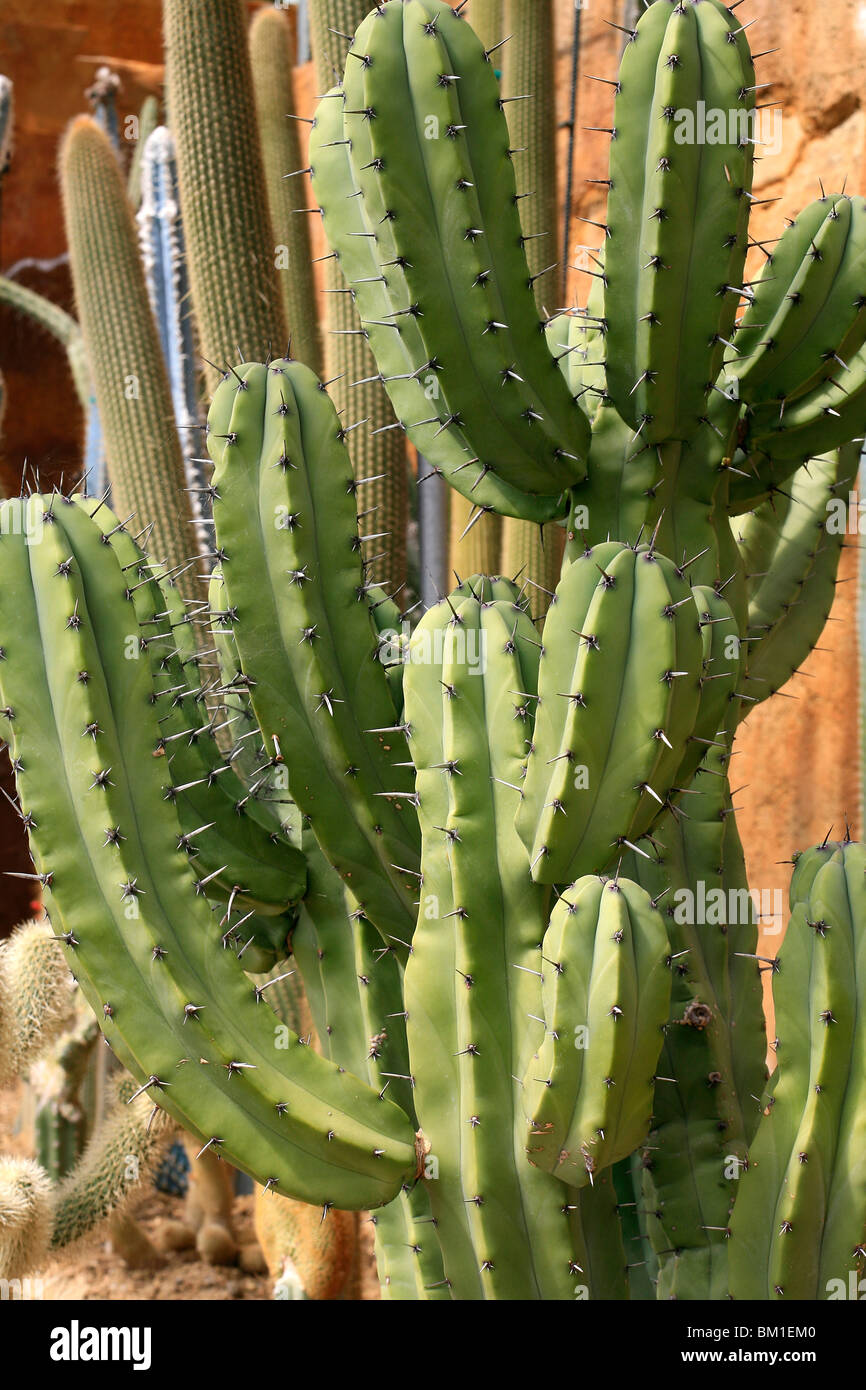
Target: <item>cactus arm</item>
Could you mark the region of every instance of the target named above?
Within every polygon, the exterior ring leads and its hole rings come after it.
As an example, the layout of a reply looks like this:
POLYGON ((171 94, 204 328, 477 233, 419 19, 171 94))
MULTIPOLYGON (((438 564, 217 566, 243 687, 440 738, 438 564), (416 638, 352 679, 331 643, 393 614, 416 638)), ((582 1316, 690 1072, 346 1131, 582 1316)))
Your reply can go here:
POLYGON ((235 772, 232 758, 220 754, 215 729, 235 716, 219 707, 209 712, 197 671, 201 659, 196 652, 190 615, 173 585, 158 582, 151 565, 141 566, 141 557, 128 537, 119 532, 114 545, 126 567, 139 576, 132 597, 152 669, 154 701, 160 712, 160 739, 157 750, 167 758, 171 793, 181 824, 185 848, 200 880, 206 881, 208 896, 224 901, 229 897, 238 909, 280 914, 300 899, 306 887, 306 867, 303 853, 289 842, 290 831, 280 823, 268 801, 267 762, 250 787, 235 772))
MULTIPOLYGON (((650 1301, 656 1299, 656 1282, 658 1274, 658 1263, 647 1235, 647 1221, 641 1193, 641 1153, 637 1152, 613 1167, 612 1172, 614 1187, 618 1201, 617 1211, 621 1224, 623 1244, 626 1257, 629 1297, 631 1301, 650 1301)), ((588 1195, 589 1189, 583 1188, 581 1195, 583 1201, 588 1195)))
POLYGON ((611 1168, 597 1174, 592 1185, 583 1186, 575 1196, 577 1208, 575 1215, 579 1223, 581 1238, 581 1272, 592 1301, 624 1301, 630 1298, 628 1259, 625 1243, 625 1226, 620 1219, 618 1197, 614 1184, 615 1169, 611 1168))
POLYGON ((240 0, 227 0, 215 6, 208 0, 167 0, 163 7, 166 56, 166 99, 169 125, 176 141, 181 211, 185 231, 192 300, 203 359, 209 388, 215 387, 224 363, 239 349, 244 357, 259 360, 282 349, 288 338, 274 263, 275 248, 265 186, 245 32, 245 12, 240 0))
MULTIPOLYGON (((406 712, 410 723, 422 838, 421 880, 419 914, 404 983, 411 1065, 421 1106, 420 1120, 425 1126, 438 1176, 430 1185, 431 1207, 441 1242, 446 1274, 455 1299, 483 1299, 480 1270, 474 1257, 467 1202, 460 1176, 463 1132, 460 1110, 459 1038, 455 991, 430 988, 434 980, 454 980, 457 968, 457 942, 447 925, 455 907, 445 836, 434 827, 448 824, 448 788, 435 766, 443 761, 443 708, 439 691, 410 664, 405 675, 406 712)), ((417 644, 435 620, 426 614, 412 638, 417 644)))
POLYGON ((290 328, 294 355, 321 376, 324 369, 323 348, 315 302, 311 242, 307 220, 300 211, 304 206, 304 182, 299 175, 303 165, 297 122, 291 117, 297 108, 294 91, 292 31, 285 16, 279 10, 263 8, 255 13, 249 29, 249 52, 258 127, 261 141, 263 171, 276 245, 286 247, 286 263, 280 263, 279 279, 286 321, 290 328))
POLYGON ((667 932, 660 912, 643 889, 625 879, 584 878, 565 891, 554 908, 542 948, 545 1038, 524 1079, 524 1108, 532 1126, 527 1148, 533 1162, 577 1188, 584 1186, 600 1171, 630 1154, 645 1140, 652 1117, 653 1082, 670 1002, 667 932))
POLYGON ((360 186, 396 214, 389 226, 407 263, 402 267, 410 299, 394 310, 416 318, 426 350, 415 367, 436 357, 444 366, 437 379, 449 414, 473 419, 481 402, 489 412, 484 447, 476 449, 503 479, 529 492, 553 492, 581 474, 558 445, 570 441, 576 453, 585 452, 588 425, 561 382, 546 371, 547 352, 535 331, 536 316, 523 255, 517 207, 513 202, 513 172, 507 155, 508 137, 495 77, 486 65, 480 44, 448 7, 436 5, 383 10, 384 23, 361 26, 355 46, 370 48, 371 65, 348 64, 346 122, 351 138, 361 117, 351 113, 372 107, 379 113, 369 128, 376 162, 372 171, 355 167, 360 186), (483 231, 484 257, 474 235, 459 241, 447 237, 448 258, 429 228, 465 223, 483 231), (400 143, 423 177, 413 181, 390 159, 398 123, 400 143), (425 139, 424 117, 428 115, 459 138, 425 139), (406 148, 405 104, 417 111, 411 145, 406 148), (438 83, 433 70, 473 78, 472 83, 438 83), (363 84, 362 108, 352 104, 358 66, 363 84), (484 333, 495 312, 504 328, 484 333), (514 373, 505 378, 512 390, 500 390, 510 362, 514 373), (548 431, 558 427, 558 438, 548 440, 548 431), (453 305, 453 315, 441 312, 445 304, 453 305), (486 156, 472 142, 483 142, 486 156))
MULTIPOLYGON (((442 401, 435 364, 426 372, 418 369, 431 362, 415 318, 405 314, 399 335, 387 324, 395 302, 393 286, 403 282, 397 249, 390 238, 387 220, 376 233, 382 240, 385 260, 396 260, 387 283, 383 284, 380 257, 372 250, 370 221, 362 203, 356 170, 346 151, 342 96, 335 88, 318 104, 310 145, 313 187, 321 206, 326 233, 336 252, 341 270, 350 283, 364 327, 340 330, 345 333, 363 332, 369 340, 392 403, 409 436, 418 449, 474 507, 530 516, 540 521, 558 515, 563 505, 559 494, 534 499, 521 487, 512 487, 480 461, 458 421, 454 420, 442 401)), ((373 154, 363 125, 353 135, 360 149, 373 154)), ((374 201, 381 191, 374 184, 367 195, 374 201)), ((405 303, 409 303, 409 289, 405 288, 405 303)))
POLYGON ((751 185, 752 145, 727 136, 717 145, 694 137, 681 142, 678 114, 711 111, 747 116, 754 105, 754 72, 748 52, 726 38, 734 23, 724 7, 713 0, 695 6, 652 4, 641 18, 623 56, 613 122, 605 258, 608 389, 623 418, 649 442, 690 438, 706 413, 707 384, 717 378, 733 328, 747 247, 743 218, 751 185))
POLYGON ((862 932, 856 930, 864 909, 864 847, 846 844, 831 847, 832 855, 820 866, 794 907, 774 978, 778 1036, 778 1071, 770 1108, 765 1110, 734 1212, 730 1247, 731 1291, 735 1297, 778 1300, 827 1298, 833 1281, 841 1281, 847 1294, 849 1275, 861 1276, 864 1262, 863 1239, 866 1228, 866 1187, 861 1142, 863 1081, 854 1059, 862 1055, 862 932))
POLYGON ((754 407, 748 417, 748 431, 744 443, 744 449, 757 455, 759 467, 762 454, 769 460, 769 477, 781 482, 794 471, 795 467, 813 457, 841 447, 862 434, 866 403, 866 344, 850 357, 844 379, 844 395, 840 396, 838 383, 823 381, 791 402, 785 402, 783 411, 778 401, 754 407))
POLYGON ((454 1297, 476 1299, 516 1296, 571 1298, 575 1263, 561 1197, 547 1176, 526 1162, 527 1132, 510 1078, 538 1044, 525 1020, 530 1009, 538 1017, 537 978, 539 940, 546 892, 530 883, 511 825, 515 782, 524 752, 522 721, 515 718, 515 691, 530 688, 533 648, 513 603, 489 598, 489 590, 478 589, 479 599, 454 595, 458 634, 455 651, 449 604, 430 609, 411 640, 416 656, 439 635, 444 644, 440 665, 409 662, 405 684, 423 836, 421 905, 406 980, 410 1054, 422 1126, 439 1169, 429 1191, 454 1297), (486 655, 487 668, 474 672, 459 648, 465 638, 468 652, 477 639, 486 655), (481 836, 498 846, 493 876, 485 875, 481 836), (437 997, 433 988, 435 978, 455 977, 452 999, 437 997))
POLYGON ((92 398, 89 374, 80 328, 74 317, 45 297, 12 279, 0 275, 0 302, 22 313, 47 331, 65 348, 69 365, 79 402, 85 412, 89 411, 92 398))
POLYGON ((224 581, 236 618, 234 629, 245 674, 254 681, 252 700, 269 752, 285 747, 291 795, 310 820, 318 840, 379 929, 406 943, 411 935, 413 891, 405 884, 418 859, 411 788, 404 772, 395 766, 403 736, 393 723, 393 706, 384 670, 370 659, 376 645, 364 595, 350 465, 333 407, 310 370, 298 363, 274 362, 269 367, 249 365, 241 368, 242 391, 233 377, 221 385, 209 414, 209 447, 216 462, 214 513, 224 581))
POLYGON ((766 503, 749 519, 744 544, 748 552, 749 532, 765 526, 771 533, 762 547, 763 563, 751 586, 748 616, 747 661, 743 691, 752 702, 763 700, 785 686, 815 646, 827 622, 834 598, 838 568, 844 543, 845 527, 828 527, 832 506, 838 502, 847 518, 847 493, 856 473, 856 452, 841 450, 837 455, 815 460, 797 470, 789 485, 787 507, 776 502, 777 516, 773 515, 773 501, 766 503))
POLYGON ((160 734, 149 691, 150 673, 139 661, 118 659, 135 617, 126 611, 126 579, 110 545, 100 547, 99 563, 77 553, 73 538, 63 531, 61 504, 39 545, 28 548, 20 536, 3 540, 3 694, 13 711, 12 736, 26 743, 25 766, 18 776, 22 805, 37 823, 31 833, 55 928, 67 941, 67 957, 121 1059, 157 1101, 202 1140, 220 1139, 219 1151, 266 1182, 275 1177, 288 1195, 361 1207, 387 1199, 414 1165, 411 1127, 400 1111, 302 1046, 293 1046, 280 1068, 274 1060, 273 1035, 241 970, 218 945, 209 911, 199 902, 185 858, 177 849, 178 822, 165 798, 161 762, 151 756, 160 734), (45 644, 41 656, 15 632, 25 611, 45 644), (98 748, 88 757, 81 730, 97 725, 98 748), (250 1064, 255 1071, 231 1075, 234 1060, 250 1064), (203 1008, 184 1026, 186 1002, 203 1008), (86 901, 88 919, 82 927, 76 908, 86 901), (128 837, 114 845, 105 825, 128 837))
POLYGON ((837 374, 866 341, 866 297, 862 292, 866 255, 866 199, 831 194, 810 205, 786 228, 756 286, 753 300, 747 307, 734 338, 736 358, 729 366, 729 375, 738 378, 740 398, 749 403, 794 400, 837 374))
MULTIPOLYGON (((409 1071, 400 970, 391 953, 382 953, 377 932, 353 910, 342 881, 328 863, 308 831, 304 843, 310 866, 310 882, 293 939, 293 951, 302 973, 325 1055, 406 1104, 410 1113, 413 1109, 412 1093, 406 1081, 409 1071)), ((382 1296, 388 1300, 450 1299, 425 1184, 418 1183, 372 1215, 376 1236, 376 1252, 382 1296)))
POLYGON ((665 908, 672 948, 673 982, 671 1017, 657 1073, 670 1080, 657 1082, 653 1126, 645 1156, 643 1203, 647 1210, 648 1234, 660 1262, 658 1297, 722 1298, 727 1280, 725 1238, 738 1175, 761 1112, 754 1098, 764 1091, 764 1024, 759 973, 756 968, 757 930, 746 884, 744 864, 725 779, 727 749, 712 748, 688 798, 688 821, 667 813, 652 834, 661 847, 658 865, 634 855, 633 873, 665 908), (707 922, 699 921, 698 896, 704 890, 707 922))
POLYGON ((698 717, 701 640, 688 584, 669 561, 644 548, 633 550, 611 541, 590 551, 566 568, 545 626, 545 652, 541 664, 538 715, 517 824, 538 881, 562 883, 604 869, 622 847, 648 831, 676 783, 676 772, 698 717), (676 671, 690 673, 690 677, 666 675, 676 671))

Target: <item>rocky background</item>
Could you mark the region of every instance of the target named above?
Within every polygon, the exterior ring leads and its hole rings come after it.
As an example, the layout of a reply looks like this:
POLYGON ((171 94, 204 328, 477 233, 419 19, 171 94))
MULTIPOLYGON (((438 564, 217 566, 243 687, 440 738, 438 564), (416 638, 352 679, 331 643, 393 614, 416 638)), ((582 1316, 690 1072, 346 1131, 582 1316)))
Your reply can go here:
MULTIPOLYGON (((0 269, 67 307, 72 308, 56 170, 57 142, 68 120, 88 106, 84 93, 99 66, 106 62, 121 76, 120 116, 137 113, 145 96, 162 90, 161 6, 158 0, 4 0, 0 21, 0 69, 15 83, 16 139, 12 168, 4 180, 0 213, 0 269)), ((791 852, 849 824, 861 835, 859 668, 856 613, 857 557, 853 542, 843 561, 837 604, 822 645, 783 694, 753 713, 737 747, 734 786, 753 887, 786 890, 791 852)), ((758 172, 757 197, 769 200, 757 209, 756 236, 778 237, 785 218, 819 194, 819 177, 827 190, 866 191, 866 121, 863 76, 866 65, 866 2, 862 0, 744 0, 737 12, 757 53, 773 49, 758 64, 762 101, 782 103, 766 112, 772 136, 774 112, 781 112, 780 148, 765 152, 758 172)), ((47 484, 74 476, 79 465, 83 424, 61 349, 27 322, 0 308, 0 367, 6 379, 7 407, 0 440, 0 491, 17 493, 25 463, 47 484)), ((572 264, 580 254, 578 243, 598 244, 599 232, 576 218, 600 219, 599 187, 583 181, 606 176, 607 136, 585 127, 609 125, 613 90, 585 76, 613 77, 624 35, 610 25, 631 23, 640 0, 584 0, 579 12, 581 31, 573 217, 568 250, 572 264)), ((568 129, 574 0, 557 0, 563 190, 568 129)), ((0 887, 0 931, 26 915, 32 893, 26 881, 6 878, 0 887)), ((27 869, 26 853, 15 817, 0 811, 0 869, 27 869)), ((316 96, 309 66, 300 73, 298 109, 308 114, 316 96)), ((572 289, 582 297, 581 275, 571 273, 572 289)))

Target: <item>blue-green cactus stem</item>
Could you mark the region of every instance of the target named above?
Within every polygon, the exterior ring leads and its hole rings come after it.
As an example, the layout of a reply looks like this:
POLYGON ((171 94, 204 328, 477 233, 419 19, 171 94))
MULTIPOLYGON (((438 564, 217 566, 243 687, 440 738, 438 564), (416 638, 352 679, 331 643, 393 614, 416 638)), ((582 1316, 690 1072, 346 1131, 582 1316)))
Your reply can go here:
POLYGON ((85 535, 64 526, 64 515, 88 504, 35 498, 27 504, 43 527, 38 545, 4 525, 0 553, 0 628, 3 652, 0 682, 17 768, 18 788, 49 913, 83 991, 118 1056, 151 1097, 205 1144, 272 1187, 304 1200, 359 1208, 389 1200, 415 1168, 412 1125, 398 1108, 294 1040, 282 1058, 276 1054, 268 1014, 237 962, 219 947, 220 929, 198 894, 187 857, 179 846, 180 824, 166 792, 165 761, 156 756, 160 732, 148 662, 124 658, 131 638, 142 637, 104 507, 85 535))
POLYGON ((365 594, 353 477, 338 416, 316 377, 300 362, 275 361, 268 365, 245 364, 220 383, 209 414, 208 448, 216 464, 214 513, 218 550, 243 671, 252 682, 252 701, 268 753, 287 768, 290 795, 310 822, 322 847, 368 915, 388 938, 407 943, 411 936, 418 865, 417 825, 407 761, 405 734, 395 723, 387 676, 373 656, 377 644, 365 594))

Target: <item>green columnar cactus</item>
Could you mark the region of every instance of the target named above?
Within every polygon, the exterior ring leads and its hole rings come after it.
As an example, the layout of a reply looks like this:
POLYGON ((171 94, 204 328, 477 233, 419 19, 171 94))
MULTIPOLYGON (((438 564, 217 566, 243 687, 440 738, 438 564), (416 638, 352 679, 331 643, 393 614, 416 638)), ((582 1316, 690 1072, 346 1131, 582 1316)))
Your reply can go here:
POLYGON ((191 291, 202 357, 206 360, 209 386, 213 388, 225 363, 239 351, 243 357, 257 359, 283 351, 291 325, 286 326, 275 265, 275 245, 267 197, 246 42, 244 6, 237 0, 166 0, 163 8, 166 52, 166 94, 169 125, 176 141, 181 209, 185 229, 191 291))
POLYGON ((530 1149, 535 1163, 579 1188, 594 1180, 595 1173, 628 1156, 643 1143, 650 1129, 656 1068, 670 1005, 669 941, 662 913, 646 892, 633 882, 590 876, 577 882, 558 899, 542 942, 542 958, 555 966, 543 979, 543 1011, 550 1028, 524 1079, 524 1105, 533 1122, 530 1149), (584 1037, 576 1036, 576 1028, 584 1028, 584 1037))
POLYGON ((730 1292, 737 1299, 810 1300, 849 1296, 852 1277, 856 1290, 866 1262, 866 1172, 863 1147, 863 1002, 866 937, 864 933, 866 853, 862 844, 825 844, 800 859, 791 892, 791 916, 785 940, 773 965, 777 1063, 747 1170, 742 1174, 730 1232, 730 1292))
POLYGON ((322 341, 316 304, 309 223, 302 211, 305 205, 303 184, 300 177, 303 164, 297 121, 293 74, 294 59, 292 33, 285 14, 264 7, 255 14, 249 30, 249 51, 265 181, 277 253, 280 285, 286 321, 290 328, 294 354, 321 376, 324 368, 322 341))
POLYGON ((386 673, 372 658, 376 648, 370 612, 364 599, 365 579, 355 501, 357 489, 337 412, 313 374, 299 363, 277 361, 268 366, 243 365, 218 387, 209 417, 208 447, 216 464, 214 513, 226 592, 243 671, 252 681, 251 698, 269 755, 287 766, 290 794, 311 823, 319 841, 377 927, 405 941, 411 933, 418 848, 410 778, 396 763, 406 739, 395 719, 386 673), (256 516, 259 547, 247 545, 250 517, 256 516))
POLYGON ((791 233, 759 289, 768 307, 779 278, 812 309, 800 318, 778 297, 779 338, 792 373, 754 333, 758 293, 742 283, 750 197, 753 70, 743 26, 718 0, 655 0, 628 37, 617 98, 606 243, 590 304, 542 323, 530 281, 503 92, 464 11, 437 0, 388 0, 363 21, 350 45, 344 82, 323 94, 309 141, 314 191, 382 379, 405 431, 477 513, 569 524, 565 562, 540 634, 517 583, 475 574, 426 612, 408 638, 363 554, 347 429, 309 368, 280 358, 227 369, 214 394, 208 428, 217 559, 210 604, 186 605, 105 508, 57 498, 7 502, 0 514, 0 711, 54 928, 107 1037, 153 1101, 265 1184, 327 1208, 375 1206, 379 1272, 387 1296, 410 1299, 828 1297, 864 1260, 860 1035, 863 846, 821 846, 795 863, 794 918, 780 964, 758 959, 757 910, 749 891, 728 775, 736 726, 814 646, 826 615, 842 542, 830 524, 862 423, 864 347, 856 295, 860 203, 830 194, 805 219, 827 254, 823 272, 791 233), (284 1058, 273 1046, 267 984, 250 985, 238 960, 266 932, 261 922, 279 923, 273 956, 293 950, 325 1056, 289 1034, 284 1058), (760 965, 779 969, 780 1068, 767 1088, 760 965), (211 617, 219 669, 195 658, 192 631, 211 617), (719 102, 734 124, 705 142, 693 123, 719 102), (224 803, 247 804, 255 801, 253 824, 234 834, 224 803))
MULTIPOLYGON (((182 454, 174 422, 170 388, 139 258, 134 222, 115 157, 107 137, 90 118, 78 118, 68 129, 61 152, 61 177, 67 236, 80 323, 104 433, 114 505, 124 519, 137 514, 141 526, 151 524, 157 555, 171 567, 187 567, 193 515, 186 496, 182 454)), ((194 587, 187 574, 178 580, 184 593, 194 594, 194 587)))
POLYGON ((522 1076, 543 1034, 539 945, 550 894, 530 880, 528 860, 512 824, 529 704, 537 679, 538 650, 533 627, 512 587, 478 579, 428 611, 413 635, 405 680, 406 705, 422 832, 421 897, 405 988, 409 1047, 419 1120, 438 1171, 429 1191, 452 1295, 460 1299, 572 1297, 578 1261, 562 1185, 525 1160, 532 1143, 514 1078, 522 1076))
MULTIPOLYGON (((502 31, 494 42, 509 39, 490 61, 502 63, 502 94, 513 99, 508 108, 508 127, 515 152, 514 161, 520 196, 520 221, 526 241, 527 262, 540 315, 545 318, 557 308, 559 261, 557 164, 556 155, 556 84, 553 0, 506 0, 502 31)), ((534 611, 544 613, 550 592, 555 588, 562 561, 563 529, 552 523, 540 529, 510 518, 503 523, 501 568, 508 574, 522 574, 534 587, 534 611)))
POLYGON ((117 522, 101 507, 94 523, 84 502, 42 506, 42 541, 28 549, 24 535, 3 536, 6 566, 1 624, 46 621, 46 649, 29 671, 15 640, 3 644, 11 680, 4 685, 6 717, 14 748, 20 730, 38 736, 43 753, 18 773, 23 812, 51 829, 36 854, 56 854, 55 868, 38 867, 55 931, 64 940, 75 975, 120 1059, 152 1097, 157 1091, 174 1117, 201 1142, 252 1171, 258 1179, 301 1199, 365 1207, 389 1199, 415 1164, 411 1127, 395 1106, 378 1102, 375 1092, 297 1043, 279 1060, 257 995, 222 942, 240 929, 241 921, 218 924, 204 901, 206 881, 191 868, 173 796, 170 767, 159 754, 163 746, 149 659, 141 660, 141 648, 172 651, 171 616, 140 630, 134 599, 151 582, 143 556, 131 572, 115 548, 117 522), (83 883, 95 884, 93 855, 105 862, 105 878, 87 923, 71 920, 83 883), (135 720, 140 756, 123 757, 115 710, 135 720), (59 682, 67 697, 59 725, 51 713, 59 682), (62 796, 50 812, 57 785, 56 767, 67 766, 62 796), (257 1158, 251 1163, 241 1153, 245 1136, 256 1139, 257 1158), (133 919, 141 924, 131 954, 124 930, 133 919), (205 978, 220 974, 218 1005, 205 978), (362 1172, 343 1165, 356 1148, 362 1172), (82 737, 94 744, 92 756, 81 758, 82 737), (258 1115, 254 1133, 244 1117, 258 1115))
MULTIPOLYGON (((364 541, 364 557, 376 561, 379 578, 395 593, 406 581, 405 535, 408 511, 407 463, 405 441, 379 377, 377 365, 368 345, 369 329, 361 325, 366 313, 356 294, 349 287, 340 255, 333 255, 326 261, 326 369, 336 407, 345 427, 358 426, 348 438, 355 478, 370 479, 361 498, 369 539, 364 541)), ((310 0, 311 42, 320 92, 328 91, 343 70, 348 40, 369 10, 367 0, 310 0)))

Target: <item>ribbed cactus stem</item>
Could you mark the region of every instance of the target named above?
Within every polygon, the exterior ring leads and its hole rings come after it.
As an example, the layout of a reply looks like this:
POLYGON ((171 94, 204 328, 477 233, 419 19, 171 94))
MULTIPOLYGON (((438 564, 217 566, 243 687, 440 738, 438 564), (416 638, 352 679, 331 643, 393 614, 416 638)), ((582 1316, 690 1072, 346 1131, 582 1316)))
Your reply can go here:
MULTIPOLYGON (((512 100, 507 108, 512 147, 519 152, 514 157, 519 193, 532 195, 521 197, 521 219, 530 274, 535 277, 534 290, 539 313, 544 318, 556 308, 557 279, 555 272, 542 273, 558 260, 554 16, 554 0, 504 0, 503 35, 511 36, 501 51, 503 93, 510 97, 529 96, 528 100, 512 100)), ((564 532, 553 522, 541 528, 510 517, 503 522, 502 569, 508 575, 520 574, 539 587, 533 594, 533 612, 544 612, 561 569, 564 532)))
MULTIPOLYGON (((152 523, 154 554, 172 566, 186 565, 194 540, 180 444, 175 426, 170 387, 139 257, 135 225, 116 158, 107 137, 89 117, 75 119, 65 137, 61 152, 61 177, 69 254, 78 310, 104 432, 114 504, 123 520, 135 513, 141 527, 152 523)), ((187 573, 179 581, 183 592, 197 595, 194 581, 187 573)))
POLYGON ((302 157, 298 123, 292 116, 297 110, 293 63, 295 44, 293 29, 284 13, 264 7, 256 13, 249 30, 249 47, 255 101, 268 201, 274 233, 280 287, 286 320, 291 334, 293 354, 322 376, 323 370, 323 350, 315 297, 309 217, 300 211, 310 205, 308 189, 301 171, 305 162, 302 157))
POLYGON ((227 359, 234 360, 238 349, 245 359, 259 359, 284 351, 287 333, 274 261, 275 245, 266 195, 246 41, 244 6, 237 0, 165 0, 164 19, 169 124, 176 139, 181 208, 186 234, 191 288, 202 356, 208 360, 208 383, 212 390, 227 359))
MULTIPOLYGON (((366 421, 346 437, 356 478, 376 479, 358 491, 358 512, 368 512, 362 534, 389 533, 363 545, 365 558, 381 555, 372 577, 395 592, 406 578, 407 472, 405 439, 384 390, 376 379, 378 368, 363 333, 353 299, 335 259, 326 261, 326 373, 332 382, 331 394, 344 426, 366 421)), ((311 41, 319 92, 328 91, 343 70, 348 44, 341 34, 352 35, 370 10, 369 0, 310 0, 311 41)))

